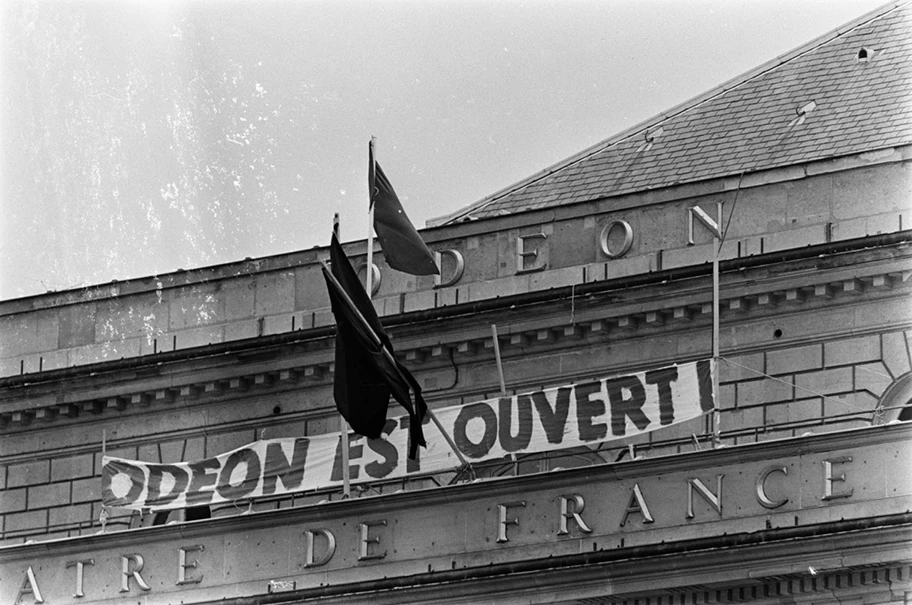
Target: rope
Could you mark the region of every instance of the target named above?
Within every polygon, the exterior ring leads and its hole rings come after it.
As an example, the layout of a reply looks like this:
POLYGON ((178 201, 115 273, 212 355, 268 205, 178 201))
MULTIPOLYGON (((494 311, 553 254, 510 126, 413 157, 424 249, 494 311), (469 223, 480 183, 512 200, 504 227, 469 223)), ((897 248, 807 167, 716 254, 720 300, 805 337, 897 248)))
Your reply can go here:
POLYGON ((854 366, 856 369, 861 370, 882 378, 885 378, 892 381, 895 377, 877 372, 876 372, 865 367, 860 365, 854 366))
POLYGON ((716 252, 717 256, 721 252, 722 246, 725 240, 732 218, 733 218, 744 174, 743 170, 740 175, 734 198, 732 205, 732 208, 729 214, 728 220, 721 234, 718 248, 716 252))
POLYGON ((734 365, 752 372, 768 379, 785 384, 799 390, 806 392, 823 399, 838 403, 848 408, 867 413, 874 413, 874 410, 856 406, 836 398, 822 394, 807 388, 799 386, 793 382, 789 382, 783 379, 775 377, 750 367, 738 363, 724 357, 720 356, 720 358, 727 363, 734 365))

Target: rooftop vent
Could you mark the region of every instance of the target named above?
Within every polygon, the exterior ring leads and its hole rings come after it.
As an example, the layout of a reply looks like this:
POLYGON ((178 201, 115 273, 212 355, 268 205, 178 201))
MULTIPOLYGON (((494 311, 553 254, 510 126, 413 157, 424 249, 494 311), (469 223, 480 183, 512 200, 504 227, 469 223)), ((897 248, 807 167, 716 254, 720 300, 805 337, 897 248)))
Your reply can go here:
POLYGON ((808 114, 809 114, 816 109, 817 105, 815 101, 811 101, 795 109, 796 110, 797 117, 792 120, 789 124, 789 128, 798 126, 804 123, 808 114))
POLYGON ((866 63, 873 59, 875 51, 873 49, 866 47, 862 47, 858 52, 856 56, 856 61, 859 63, 866 63))
POLYGON ((637 148, 637 153, 647 151, 652 147, 655 140, 660 137, 664 134, 664 128, 661 126, 653 130, 647 130, 645 133, 645 142, 637 148))

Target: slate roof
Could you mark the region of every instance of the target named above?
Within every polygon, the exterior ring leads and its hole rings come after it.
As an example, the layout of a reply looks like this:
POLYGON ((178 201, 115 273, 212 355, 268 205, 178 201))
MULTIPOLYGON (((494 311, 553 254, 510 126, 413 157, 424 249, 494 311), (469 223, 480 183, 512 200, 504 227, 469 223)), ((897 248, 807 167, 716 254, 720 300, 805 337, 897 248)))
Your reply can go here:
POLYGON ((728 176, 912 143, 912 11, 907 1, 889 4, 715 89, 601 143, 451 215, 428 222, 432 226, 564 205, 728 176), (868 57, 859 61, 861 49, 868 57))

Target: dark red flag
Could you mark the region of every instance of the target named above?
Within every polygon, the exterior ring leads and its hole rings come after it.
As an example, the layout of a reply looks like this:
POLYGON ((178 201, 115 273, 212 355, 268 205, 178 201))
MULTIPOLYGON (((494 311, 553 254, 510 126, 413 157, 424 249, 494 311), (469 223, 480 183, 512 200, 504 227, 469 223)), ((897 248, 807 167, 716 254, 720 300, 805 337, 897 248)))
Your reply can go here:
POLYGON ((439 274, 439 270, 432 254, 407 216, 391 184, 373 155, 373 144, 369 148, 369 165, 368 182, 371 204, 374 208, 374 227, 386 260, 391 268, 414 275, 428 275, 439 274))

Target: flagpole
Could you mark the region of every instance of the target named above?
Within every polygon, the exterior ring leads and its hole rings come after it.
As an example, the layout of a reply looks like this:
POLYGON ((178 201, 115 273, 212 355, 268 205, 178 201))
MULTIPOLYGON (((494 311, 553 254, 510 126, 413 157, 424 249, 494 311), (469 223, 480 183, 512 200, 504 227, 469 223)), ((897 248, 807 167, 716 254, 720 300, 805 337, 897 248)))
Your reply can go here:
MULTIPOLYGON (((100 520, 102 534, 106 532, 106 526, 108 515, 108 510, 107 506, 102 503, 99 521, 100 520)), ((102 465, 104 465, 104 460, 107 455, 106 440, 106 429, 102 429, 102 465)))
POLYGON ((714 394, 713 431, 713 440, 715 448, 721 445, 721 411, 719 399, 719 363, 721 359, 720 351, 719 304, 719 260, 729 226, 735 211, 744 175, 744 171, 740 174, 727 225, 722 229, 723 202, 717 202, 717 229, 718 233, 714 238, 715 255, 713 261, 713 348, 712 370, 714 394))
MULTIPOLYGON (((339 413, 340 425, 340 436, 342 459, 343 489, 343 499, 348 499, 351 495, 350 483, 349 452, 349 445, 348 438, 349 426, 343 415, 339 413)), ((333 220, 333 232, 338 240, 340 237, 340 218, 339 213, 335 213, 333 220)), ((336 371, 340 370, 336 367, 336 371)))
POLYGON ((713 443, 715 447, 721 446, 721 411, 719 397, 720 324, 720 273, 719 263, 722 246, 726 233, 722 231, 722 202, 717 202, 717 230, 714 234, 713 244, 714 252, 712 267, 712 294, 713 314, 712 337, 712 377, 714 398, 713 425, 713 443))
MULTIPOLYGON (((374 204, 374 192, 371 190, 374 186, 374 179, 368 178, 369 211, 368 224, 367 249, 367 256, 366 275, 365 279, 368 298, 372 298, 373 248, 373 229, 375 205, 374 204)), ((376 137, 372 136, 369 143, 371 164, 369 168, 370 175, 376 175, 376 163, 375 152, 376 137)))
POLYGON ((496 325, 492 323, 491 326, 492 335, 494 352, 495 352, 495 358, 498 371, 502 396, 506 396, 505 380, 500 352, 498 335, 496 325))
POLYGON ((713 441, 716 446, 720 445, 721 437, 721 412, 718 399, 719 395, 719 387, 718 364, 720 353, 719 341, 720 337, 720 331, 719 316, 720 312, 719 305, 719 261, 721 242, 718 237, 714 237, 714 244, 715 252, 712 265, 713 311, 712 342, 713 340, 712 363, 713 386, 715 401, 713 416, 713 441))
MULTIPOLYGON (((320 260, 324 274, 334 285, 351 314, 358 318, 362 325, 366 328, 366 332, 373 345, 381 351, 385 358, 396 370, 403 382, 408 382, 400 372, 398 364, 393 356, 385 346, 358 309, 345 290, 333 274, 325 262, 320 260)), ((428 407, 426 412, 443 436, 459 460, 462 466, 467 466, 468 462, 465 458, 432 410, 428 407)))

